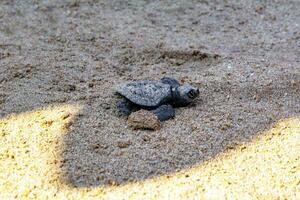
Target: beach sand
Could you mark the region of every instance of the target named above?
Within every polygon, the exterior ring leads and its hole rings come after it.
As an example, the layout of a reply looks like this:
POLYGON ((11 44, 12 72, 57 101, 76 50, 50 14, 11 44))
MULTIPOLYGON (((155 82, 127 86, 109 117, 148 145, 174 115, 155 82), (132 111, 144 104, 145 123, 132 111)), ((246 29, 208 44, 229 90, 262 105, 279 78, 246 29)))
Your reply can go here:
POLYGON ((227 198, 231 199, 242 197, 253 199, 299 198, 300 134, 299 126, 300 108, 300 2, 296 0, 282 1, 132 1, 99 1, 95 0, 69 1, 19 1, 1 0, 0 5, 0 187, 1 199, 18 198, 47 198, 168 199, 227 198), (176 118, 163 123, 159 131, 133 130, 127 127, 126 118, 117 111, 116 103, 120 98, 115 95, 115 85, 127 80, 152 79, 158 80, 165 76, 177 78, 181 83, 187 82, 199 88, 200 96, 191 106, 176 109, 176 118))

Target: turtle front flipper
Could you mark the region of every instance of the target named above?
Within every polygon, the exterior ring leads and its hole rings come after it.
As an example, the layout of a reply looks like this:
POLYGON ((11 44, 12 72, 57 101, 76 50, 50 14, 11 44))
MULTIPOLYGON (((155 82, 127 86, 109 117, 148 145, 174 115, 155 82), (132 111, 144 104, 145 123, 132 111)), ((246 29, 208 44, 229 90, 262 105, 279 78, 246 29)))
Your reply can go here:
POLYGON ((117 107, 119 111, 123 114, 128 116, 129 115, 133 112, 137 111, 138 109, 137 105, 136 105, 128 100, 126 99, 124 99, 122 100, 117 103, 117 107))
POLYGON ((171 118, 174 118, 175 116, 175 110, 171 105, 167 104, 168 105, 162 105, 157 108, 154 110, 151 111, 157 116, 160 121, 165 121, 171 118))
POLYGON ((163 77, 161 80, 162 83, 167 84, 173 87, 174 88, 181 86, 180 85, 180 84, 176 79, 168 77, 163 77))

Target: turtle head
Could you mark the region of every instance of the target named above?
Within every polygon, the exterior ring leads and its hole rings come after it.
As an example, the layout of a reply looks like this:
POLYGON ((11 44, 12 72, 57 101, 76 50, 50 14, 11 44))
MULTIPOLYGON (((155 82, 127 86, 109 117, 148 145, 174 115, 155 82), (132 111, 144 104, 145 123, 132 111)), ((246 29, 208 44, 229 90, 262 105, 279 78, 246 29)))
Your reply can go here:
POLYGON ((178 87, 177 90, 177 98, 179 101, 178 103, 183 106, 188 104, 192 102, 193 100, 199 96, 199 89, 196 88, 189 84, 185 84, 183 85, 178 87))

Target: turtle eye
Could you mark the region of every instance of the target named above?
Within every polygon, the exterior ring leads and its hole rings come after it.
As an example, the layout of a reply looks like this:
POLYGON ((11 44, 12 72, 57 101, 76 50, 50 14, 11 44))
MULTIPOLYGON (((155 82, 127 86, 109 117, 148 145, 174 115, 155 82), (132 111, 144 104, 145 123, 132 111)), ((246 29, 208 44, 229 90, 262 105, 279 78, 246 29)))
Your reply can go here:
POLYGON ((187 95, 188 97, 193 99, 195 96, 195 94, 193 90, 192 90, 188 92, 187 95))

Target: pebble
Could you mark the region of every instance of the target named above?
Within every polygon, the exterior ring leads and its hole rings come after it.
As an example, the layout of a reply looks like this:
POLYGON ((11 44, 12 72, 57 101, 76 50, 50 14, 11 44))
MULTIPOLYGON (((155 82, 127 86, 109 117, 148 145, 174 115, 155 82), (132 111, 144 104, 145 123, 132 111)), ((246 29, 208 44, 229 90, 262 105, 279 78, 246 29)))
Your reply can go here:
POLYGON ((66 84, 68 85, 65 85, 63 89, 65 93, 66 92, 72 92, 76 90, 76 86, 71 84, 66 84))
POLYGON ((134 129, 145 129, 158 130, 161 128, 161 124, 157 116, 155 116, 155 114, 150 111, 145 110, 141 109, 141 110, 132 113, 128 118, 128 125, 134 129))
POLYGON ((64 113, 61 117, 61 119, 65 120, 65 119, 69 118, 71 114, 69 113, 64 113))
POLYGON ((88 84, 88 87, 92 88, 93 86, 94 88, 94 82, 93 84, 92 82, 88 84))
POLYGON ((148 135, 143 135, 142 137, 143 141, 145 141, 146 142, 151 140, 151 137, 148 135))
POLYGON ((118 147, 121 148, 126 148, 132 143, 129 141, 118 141, 117 144, 118 147))
POLYGON ((108 103, 101 103, 101 107, 107 110, 111 108, 110 104, 108 103))

